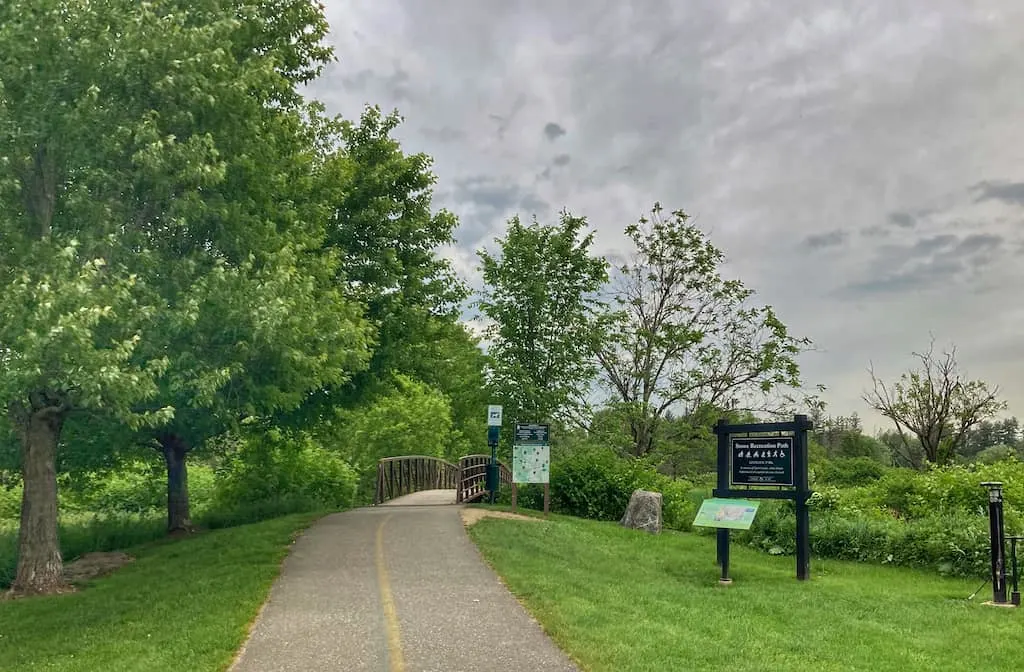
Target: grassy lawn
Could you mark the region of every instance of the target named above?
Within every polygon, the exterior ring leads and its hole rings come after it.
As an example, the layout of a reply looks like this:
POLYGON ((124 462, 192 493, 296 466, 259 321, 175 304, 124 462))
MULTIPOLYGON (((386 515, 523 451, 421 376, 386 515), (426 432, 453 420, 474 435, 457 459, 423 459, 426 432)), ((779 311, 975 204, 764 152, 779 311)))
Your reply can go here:
POLYGON ((1024 659, 1024 612, 980 605, 992 592, 986 587, 970 603, 965 599, 978 587, 979 581, 948 580, 916 571, 812 559, 812 581, 797 583, 793 558, 771 556, 734 545, 732 551, 732 587, 718 587, 714 538, 687 534, 665 534, 655 537, 604 523, 554 516, 546 525, 488 518, 469 529, 486 559, 559 645, 590 671, 721 670, 730 672, 799 671, 1017 670, 1024 659))
POLYGON ((109 576, 97 580, 75 594, 0 602, 0 671, 9 672, 24 670, 182 671, 224 670, 244 640, 248 625, 264 601, 294 535, 316 516, 302 513, 234 528, 211 531, 189 539, 151 544, 130 551, 138 559, 109 576))

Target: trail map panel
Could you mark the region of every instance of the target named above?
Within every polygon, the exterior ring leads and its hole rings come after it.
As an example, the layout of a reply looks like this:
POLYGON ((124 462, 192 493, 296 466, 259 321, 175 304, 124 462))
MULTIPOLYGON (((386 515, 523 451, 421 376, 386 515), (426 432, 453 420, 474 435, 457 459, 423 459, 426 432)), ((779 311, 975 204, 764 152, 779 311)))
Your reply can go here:
POLYGON ((550 466, 549 449, 548 445, 515 445, 513 449, 513 483, 548 483, 550 466))
POLYGON ((731 438, 731 446, 732 484, 737 485, 755 486, 760 485, 794 486, 794 440, 792 436, 781 437, 731 438))

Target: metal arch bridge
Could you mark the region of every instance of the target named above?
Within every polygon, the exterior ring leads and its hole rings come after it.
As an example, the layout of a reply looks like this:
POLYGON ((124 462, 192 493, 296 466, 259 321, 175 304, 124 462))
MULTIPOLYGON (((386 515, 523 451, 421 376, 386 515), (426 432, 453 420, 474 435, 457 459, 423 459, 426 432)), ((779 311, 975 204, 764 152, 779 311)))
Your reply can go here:
MULTIPOLYGON (((374 504, 379 505, 396 498, 427 490, 451 490, 455 505, 480 500, 486 493, 486 473, 491 457, 485 454, 475 454, 461 457, 456 464, 440 458, 425 456, 401 456, 384 458, 379 461, 378 466, 374 504)), ((512 484, 512 474, 507 465, 500 463, 500 484, 512 484)))

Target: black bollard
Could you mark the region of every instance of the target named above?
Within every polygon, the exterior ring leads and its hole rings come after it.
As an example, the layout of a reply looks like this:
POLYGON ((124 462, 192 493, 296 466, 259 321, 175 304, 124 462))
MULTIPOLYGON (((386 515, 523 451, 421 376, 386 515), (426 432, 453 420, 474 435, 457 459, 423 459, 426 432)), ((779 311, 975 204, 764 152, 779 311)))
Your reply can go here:
POLYGON ((980 485, 989 489, 989 508, 991 552, 991 573, 993 589, 993 604, 1007 604, 1007 597, 1005 555, 1005 544, 1003 516, 1002 482, 985 482, 980 485))

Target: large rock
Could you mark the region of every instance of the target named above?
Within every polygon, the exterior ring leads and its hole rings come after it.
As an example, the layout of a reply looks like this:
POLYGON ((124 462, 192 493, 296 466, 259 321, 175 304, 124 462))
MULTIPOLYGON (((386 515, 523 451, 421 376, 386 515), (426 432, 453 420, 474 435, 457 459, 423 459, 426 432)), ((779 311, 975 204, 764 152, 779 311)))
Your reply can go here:
POLYGON ((624 527, 644 530, 653 534, 659 534, 662 528, 662 494, 638 489, 633 492, 626 510, 620 522, 624 527))

